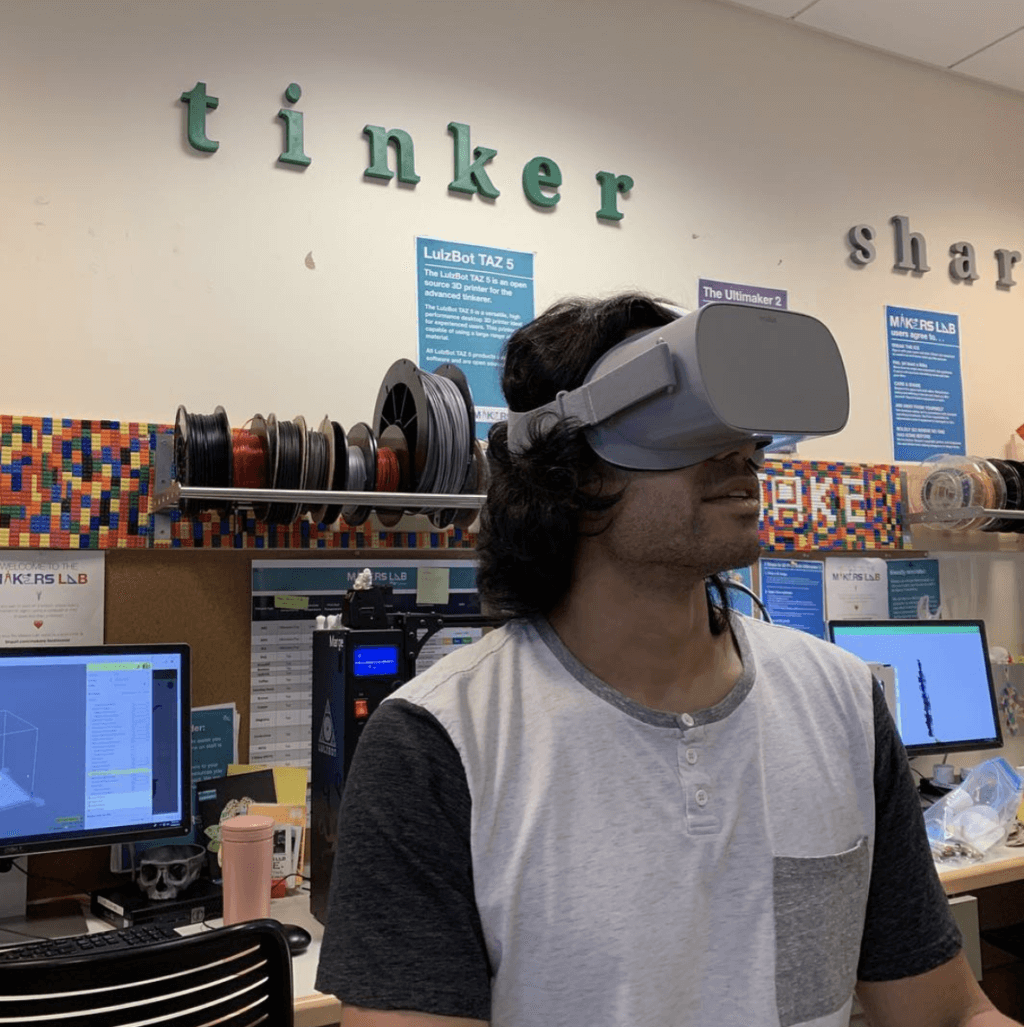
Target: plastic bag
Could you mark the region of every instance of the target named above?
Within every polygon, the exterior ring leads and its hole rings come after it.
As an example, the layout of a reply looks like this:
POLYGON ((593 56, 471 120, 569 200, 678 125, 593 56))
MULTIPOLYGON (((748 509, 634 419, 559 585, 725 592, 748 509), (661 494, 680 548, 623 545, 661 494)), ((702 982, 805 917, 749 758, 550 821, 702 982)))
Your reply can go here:
POLYGON ((996 844, 1005 841, 1014 823, 1024 792, 1024 781, 1003 757, 995 757, 971 769, 962 783, 930 807, 923 815, 934 858, 946 860, 957 855, 977 860, 996 844))

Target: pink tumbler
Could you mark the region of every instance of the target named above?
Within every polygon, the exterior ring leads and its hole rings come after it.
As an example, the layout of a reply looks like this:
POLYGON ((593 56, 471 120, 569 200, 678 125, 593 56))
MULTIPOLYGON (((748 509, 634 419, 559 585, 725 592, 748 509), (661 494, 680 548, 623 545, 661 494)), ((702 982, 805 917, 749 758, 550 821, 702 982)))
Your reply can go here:
POLYGON ((270 917, 270 910, 274 822, 269 816, 241 815, 221 822, 221 846, 223 881, 223 920, 225 925, 251 920, 270 917))

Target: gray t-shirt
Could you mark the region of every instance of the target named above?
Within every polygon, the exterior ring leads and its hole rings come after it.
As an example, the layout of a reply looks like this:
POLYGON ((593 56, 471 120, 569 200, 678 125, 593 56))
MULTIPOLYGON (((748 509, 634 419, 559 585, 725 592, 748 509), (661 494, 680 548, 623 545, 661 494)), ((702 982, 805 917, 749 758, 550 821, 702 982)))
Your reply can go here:
POLYGON ((394 693, 372 716, 356 752, 342 804, 332 891, 316 987, 354 1005, 486 1019, 495 1027, 707 1027, 846 1027, 854 981, 892 979, 926 972, 953 957, 962 944, 932 862, 906 758, 879 690, 861 661, 806 634, 733 615, 744 670, 734 689, 718 705, 690 716, 653 711, 623 696, 579 665, 546 622, 513 622, 436 665, 394 693))

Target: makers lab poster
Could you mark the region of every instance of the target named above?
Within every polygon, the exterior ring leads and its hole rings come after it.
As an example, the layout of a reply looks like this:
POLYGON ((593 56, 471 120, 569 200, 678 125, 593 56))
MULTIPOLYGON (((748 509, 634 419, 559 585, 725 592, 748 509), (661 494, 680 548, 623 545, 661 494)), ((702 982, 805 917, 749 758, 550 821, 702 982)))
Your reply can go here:
POLYGON ((104 623, 103 619, 105 554, 101 552, 56 551, 21 555, 9 551, 0 561, 0 643, 4 646, 65 645, 100 645, 104 639, 104 623))

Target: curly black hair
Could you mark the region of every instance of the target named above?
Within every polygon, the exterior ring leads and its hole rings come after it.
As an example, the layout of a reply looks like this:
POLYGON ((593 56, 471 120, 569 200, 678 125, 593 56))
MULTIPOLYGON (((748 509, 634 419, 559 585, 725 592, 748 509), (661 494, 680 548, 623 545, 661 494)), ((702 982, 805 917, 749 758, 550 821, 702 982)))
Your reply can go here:
MULTIPOLYGON (((602 531, 605 515, 620 499, 624 491, 608 489, 607 466, 591 449, 578 422, 563 421, 531 437, 529 448, 517 455, 508 450, 506 423, 495 424, 488 436, 489 485, 478 540, 477 585, 486 611, 503 619, 548 615, 569 590, 578 537, 602 531)), ((552 401, 559 391, 577 388, 598 358, 630 334, 659 328, 679 316, 665 307, 665 301, 635 291, 603 299, 568 298, 560 301, 514 333, 503 346, 502 388, 510 410, 528 411, 552 401)), ((711 631, 717 635, 727 628, 728 597, 723 579, 715 574, 706 580, 711 631)))

